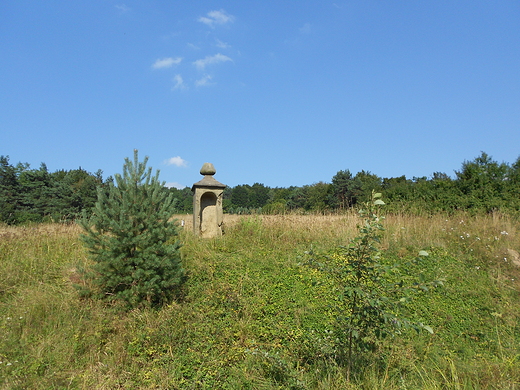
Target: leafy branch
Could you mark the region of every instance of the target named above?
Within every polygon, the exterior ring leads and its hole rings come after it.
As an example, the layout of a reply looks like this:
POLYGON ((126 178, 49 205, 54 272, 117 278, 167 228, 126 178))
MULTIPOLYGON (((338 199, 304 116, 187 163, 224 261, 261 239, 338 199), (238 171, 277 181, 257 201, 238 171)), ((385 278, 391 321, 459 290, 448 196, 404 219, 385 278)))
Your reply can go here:
MULTIPOLYGON (((358 211, 364 222, 358 226, 359 234, 346 246, 340 246, 327 255, 317 254, 311 251, 307 252, 308 258, 306 264, 327 274, 334 280, 338 296, 335 312, 335 332, 338 345, 338 360, 347 366, 347 378, 351 373, 355 353, 375 352, 384 338, 396 336, 406 329, 425 330, 433 334, 432 328, 421 323, 415 323, 400 315, 402 305, 408 302, 415 291, 426 291, 432 286, 440 285, 443 281, 427 282, 422 275, 410 285, 405 284, 398 264, 387 264, 383 259, 380 248, 384 217, 380 213, 380 208, 385 205, 379 193, 372 192, 371 201, 366 203, 364 208, 358 211)), ((429 254, 425 251, 420 251, 415 263, 429 254)))

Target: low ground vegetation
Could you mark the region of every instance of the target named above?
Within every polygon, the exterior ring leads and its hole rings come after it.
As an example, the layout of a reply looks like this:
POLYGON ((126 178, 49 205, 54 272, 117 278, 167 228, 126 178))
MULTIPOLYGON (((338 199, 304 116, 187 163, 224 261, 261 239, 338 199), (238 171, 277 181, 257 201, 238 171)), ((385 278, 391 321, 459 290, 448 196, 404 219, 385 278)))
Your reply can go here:
POLYGON ((396 212, 387 215, 380 239, 381 264, 402 264, 402 274, 411 279, 422 273, 426 281, 444 279, 444 286, 417 293, 407 306, 407 316, 413 321, 428 325, 434 333, 405 330, 383 340, 374 353, 364 354, 347 379, 347 367, 338 358, 334 311, 338 303, 338 287, 327 273, 305 265, 305 252, 310 250, 335 256, 337 247, 347 244, 359 234, 357 227, 362 220, 355 211, 328 215, 225 216, 225 235, 219 239, 201 240, 190 232, 191 215, 178 215, 186 224, 181 234, 183 267, 189 272, 182 293, 174 302, 160 308, 139 308, 124 311, 118 304, 81 297, 74 285, 84 283, 79 271, 92 265, 80 239, 81 230, 76 224, 43 224, 0 227, 0 389, 113 389, 117 388, 154 389, 514 389, 520 388, 520 243, 518 218, 497 213, 436 213, 420 216, 396 212), (413 261, 420 251, 427 251, 420 263, 413 261))

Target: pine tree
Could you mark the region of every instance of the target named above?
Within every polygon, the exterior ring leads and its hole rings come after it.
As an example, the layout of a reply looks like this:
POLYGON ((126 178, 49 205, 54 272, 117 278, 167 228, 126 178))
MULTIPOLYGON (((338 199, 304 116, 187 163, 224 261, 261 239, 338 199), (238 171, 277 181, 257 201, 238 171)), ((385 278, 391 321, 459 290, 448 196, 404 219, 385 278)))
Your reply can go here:
POLYGON ((115 183, 110 183, 108 188, 98 188, 98 199, 89 218, 85 215, 80 224, 87 233, 82 235, 82 239, 95 263, 92 270, 89 274, 97 288, 92 292, 101 298, 112 301, 121 300, 131 307, 136 307, 141 305, 154 306, 166 303, 174 298, 184 278, 180 255, 180 244, 178 240, 178 226, 172 218, 176 201, 159 179, 159 171, 152 177, 152 169, 146 167, 148 156, 142 162, 138 162, 138 152, 134 149, 134 162, 126 157, 122 175, 115 174, 115 183))
POLYGON ((0 221, 7 223, 14 223, 16 219, 15 215, 18 210, 19 204, 19 195, 20 187, 16 170, 9 162, 9 156, 0 155, 0 221))

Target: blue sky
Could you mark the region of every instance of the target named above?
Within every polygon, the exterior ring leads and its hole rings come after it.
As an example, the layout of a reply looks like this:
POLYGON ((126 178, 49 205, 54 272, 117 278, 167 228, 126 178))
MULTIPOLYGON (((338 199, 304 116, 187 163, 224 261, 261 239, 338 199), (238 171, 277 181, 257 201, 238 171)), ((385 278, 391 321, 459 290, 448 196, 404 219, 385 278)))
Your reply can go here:
POLYGON ((266 0, 230 1, 160 1, 126 0, 52 1, 17 0, 0 2, 0 155, 9 155, 11 163, 28 162, 35 169, 44 161, 50 170, 83 168, 92 172, 102 169, 105 177, 121 172, 125 157, 131 157, 134 149, 149 157, 149 166, 161 170, 161 180, 183 187, 200 180, 199 170, 204 162, 212 162, 217 170, 216 179, 230 186, 259 182, 275 188, 329 181, 338 170, 366 170, 383 177, 421 177, 441 171, 453 176, 464 160, 472 160, 484 151, 500 162, 513 163, 520 155, 520 1, 425 1, 278 1, 266 0))

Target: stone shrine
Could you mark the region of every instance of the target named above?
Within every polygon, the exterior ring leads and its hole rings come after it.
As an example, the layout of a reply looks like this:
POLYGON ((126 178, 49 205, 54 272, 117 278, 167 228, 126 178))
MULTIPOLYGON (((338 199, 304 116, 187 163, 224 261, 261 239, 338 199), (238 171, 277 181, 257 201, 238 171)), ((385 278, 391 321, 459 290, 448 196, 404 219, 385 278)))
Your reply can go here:
POLYGON ((213 178, 216 171, 212 163, 204 163, 200 171, 201 175, 204 175, 203 179, 193 185, 192 190, 194 194, 193 201, 193 230, 195 234, 207 238, 222 236, 223 213, 222 202, 223 192, 226 186, 213 178))

